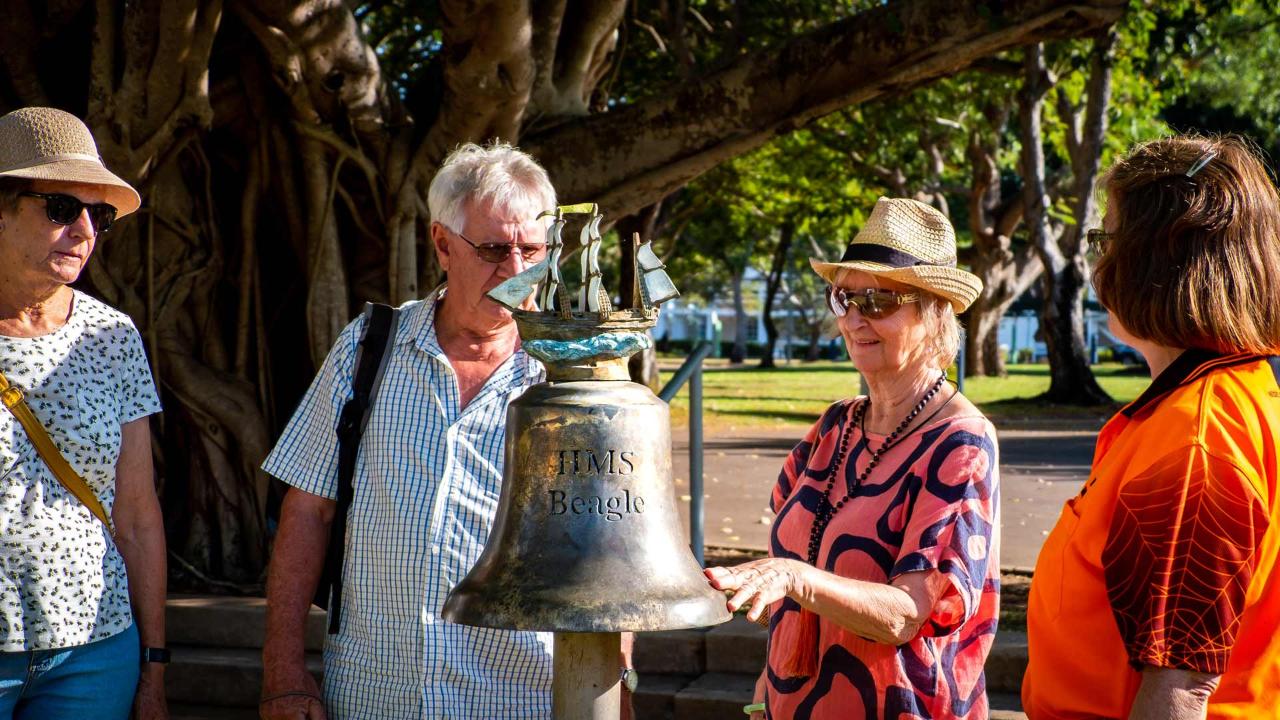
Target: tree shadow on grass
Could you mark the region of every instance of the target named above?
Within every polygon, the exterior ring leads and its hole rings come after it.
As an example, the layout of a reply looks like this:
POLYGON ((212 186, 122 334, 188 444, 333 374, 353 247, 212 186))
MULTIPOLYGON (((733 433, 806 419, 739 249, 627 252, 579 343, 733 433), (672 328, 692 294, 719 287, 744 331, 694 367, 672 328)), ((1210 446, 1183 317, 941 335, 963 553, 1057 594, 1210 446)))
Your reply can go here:
MULTIPOLYGON (((1093 366, 1093 373, 1100 377, 1115 377, 1149 375, 1149 368, 1144 364, 1140 364, 1117 366, 1093 366)), ((1006 372, 1009 376, 1032 377, 1050 377, 1050 366, 1046 364, 1023 364, 1025 365, 1006 366, 1006 372)), ((985 376, 973 376, 981 378, 985 376)))
POLYGON ((1126 365, 1122 367, 1113 369, 1110 368, 1099 371, 1095 371, 1099 376, 1110 377, 1141 376, 1150 377, 1150 368, 1144 363, 1130 365, 1126 365))
MULTIPOLYGON (((760 396, 748 394, 734 395, 708 391, 704 389, 704 402, 716 401, 727 402, 725 401, 740 402, 748 401, 753 402, 815 402, 821 400, 810 397, 802 397, 792 396, 788 397, 766 396, 760 396)), ((832 398, 830 402, 855 396, 857 392, 851 392, 841 396, 832 398)))
POLYGON ((1006 366, 1006 374, 1010 376, 1039 377, 1049 377, 1049 366, 1047 365, 1032 365, 1006 366))
POLYGON ((747 417, 812 424, 819 418, 821 413, 786 411, 740 410, 732 409, 719 409, 714 412, 719 416, 736 416, 747 417))
POLYGON ((989 417, 1025 416, 1079 418, 1104 416, 1109 417, 1124 407, 1125 403, 1111 403, 1099 405, 1072 405, 1051 403, 1038 396, 1010 398, 978 404, 979 409, 989 417))
POLYGON ((850 365, 834 365, 826 364, 779 366, 772 368, 762 368, 755 364, 746 364, 738 366, 718 367, 710 367, 704 368, 704 373, 730 373, 751 371, 756 372, 784 374, 812 373, 825 374, 856 374, 856 370, 850 365))
POLYGON ((709 451, 720 450, 728 451, 735 450, 754 450, 763 452, 774 451, 780 451, 784 454, 792 450, 799 441, 803 439, 805 432, 804 428, 796 427, 793 432, 775 436, 750 436, 749 430, 742 433, 748 437, 736 438, 716 437, 704 439, 704 448, 709 451))

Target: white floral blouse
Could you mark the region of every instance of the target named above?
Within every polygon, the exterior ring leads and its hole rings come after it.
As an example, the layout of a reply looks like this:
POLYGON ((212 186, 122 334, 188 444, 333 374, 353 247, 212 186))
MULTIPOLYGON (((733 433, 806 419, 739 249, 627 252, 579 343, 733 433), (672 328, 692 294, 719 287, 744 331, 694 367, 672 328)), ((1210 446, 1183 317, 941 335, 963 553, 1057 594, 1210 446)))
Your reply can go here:
MULTIPOLYGON (((0 652, 65 648, 107 638, 128 628, 132 623, 124 561, 99 520, 58 482, 11 413, 0 407, 0 652)), ((110 514, 115 498, 115 468, 120 449, 122 424, 160 411, 160 404, 140 336, 128 316, 76 290, 71 314, 65 325, 49 335, 31 338, 0 337, 0 368, 10 383, 22 389, 32 410, 73 468, 84 478, 110 514)))

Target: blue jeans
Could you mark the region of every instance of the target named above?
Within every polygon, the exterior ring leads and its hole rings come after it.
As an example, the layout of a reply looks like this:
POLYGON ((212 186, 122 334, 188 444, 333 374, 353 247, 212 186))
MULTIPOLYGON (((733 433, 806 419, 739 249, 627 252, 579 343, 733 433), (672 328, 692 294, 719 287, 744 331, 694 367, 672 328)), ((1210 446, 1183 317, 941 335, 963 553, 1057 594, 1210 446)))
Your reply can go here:
POLYGON ((0 720, 125 720, 130 712, 139 677, 139 641, 136 624, 113 636, 83 645, 53 650, 0 653, 0 720))

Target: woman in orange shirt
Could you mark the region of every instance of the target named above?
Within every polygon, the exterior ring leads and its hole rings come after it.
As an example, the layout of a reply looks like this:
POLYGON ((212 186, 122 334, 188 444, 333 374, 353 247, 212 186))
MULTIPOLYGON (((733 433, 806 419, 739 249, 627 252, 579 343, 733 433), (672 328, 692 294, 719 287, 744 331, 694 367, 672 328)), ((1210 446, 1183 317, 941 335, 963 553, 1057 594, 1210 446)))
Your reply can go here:
POLYGON ((1240 140, 1176 137, 1140 145, 1108 172, 1103 181, 1109 199, 1104 231, 1090 231, 1098 258, 1093 280, 1115 336, 1139 350, 1149 363, 1153 381, 1144 394, 1109 421, 1099 435, 1090 478, 1066 506, 1038 558, 1028 612, 1030 660, 1023 686, 1023 705, 1031 720, 1086 718, 1280 718, 1280 480, 1280 199, 1259 159, 1240 140))

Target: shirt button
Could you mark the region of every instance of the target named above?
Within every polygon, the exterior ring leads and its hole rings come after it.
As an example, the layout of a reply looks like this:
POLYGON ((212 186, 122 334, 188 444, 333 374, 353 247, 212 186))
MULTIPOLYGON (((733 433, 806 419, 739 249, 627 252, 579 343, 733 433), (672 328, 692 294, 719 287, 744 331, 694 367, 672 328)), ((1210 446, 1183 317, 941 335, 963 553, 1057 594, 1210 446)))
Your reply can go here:
POLYGON ((438 545, 433 544, 431 547, 431 553, 434 554, 438 554, 440 549, 438 545))

